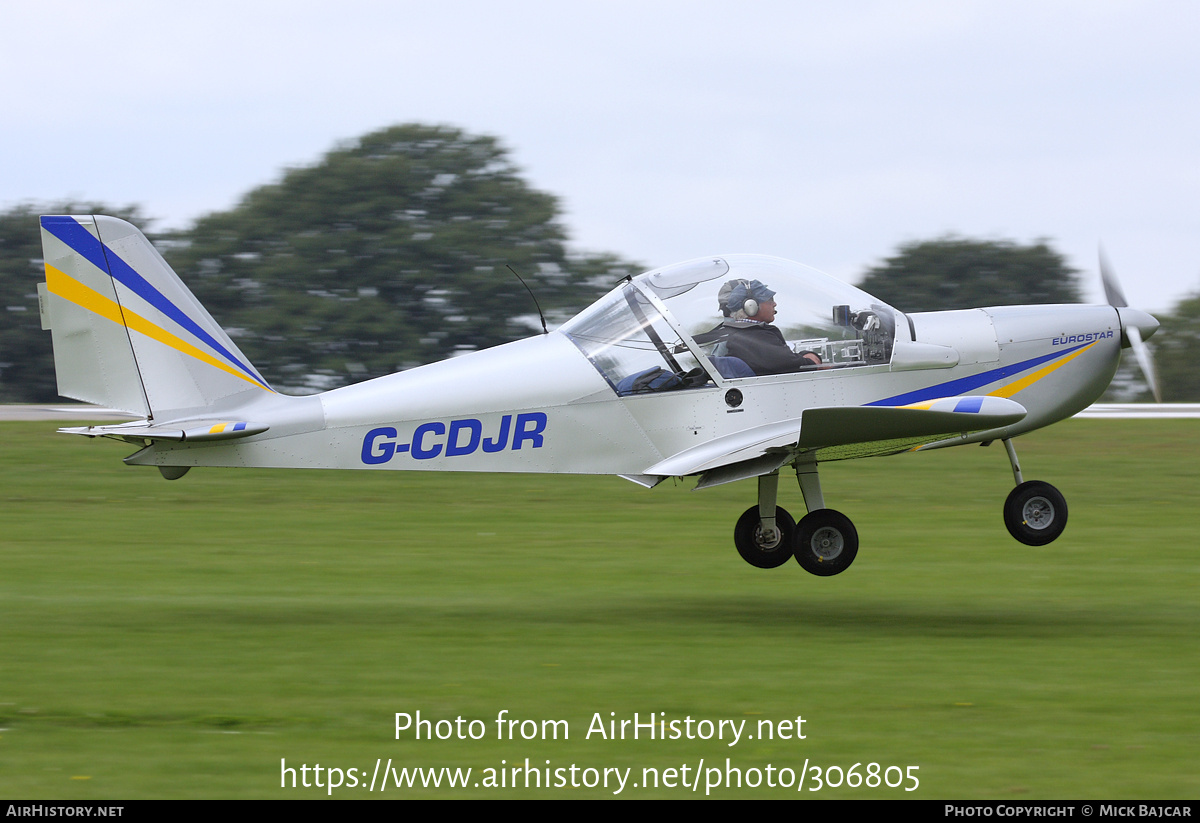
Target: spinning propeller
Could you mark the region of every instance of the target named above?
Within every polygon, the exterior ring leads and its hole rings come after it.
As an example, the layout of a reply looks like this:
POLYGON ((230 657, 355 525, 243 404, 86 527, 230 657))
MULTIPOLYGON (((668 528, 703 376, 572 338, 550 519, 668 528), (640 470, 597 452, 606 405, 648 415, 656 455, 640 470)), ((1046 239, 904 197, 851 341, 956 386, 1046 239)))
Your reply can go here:
POLYGON ((1158 321, 1148 313, 1129 307, 1122 288, 1102 248, 1099 255, 1101 275, 1107 302, 1117 310, 1121 323, 1122 345, 1131 348, 1157 402, 1162 403, 1161 393, 1151 354, 1143 340, 1153 335, 1159 326, 1158 321))

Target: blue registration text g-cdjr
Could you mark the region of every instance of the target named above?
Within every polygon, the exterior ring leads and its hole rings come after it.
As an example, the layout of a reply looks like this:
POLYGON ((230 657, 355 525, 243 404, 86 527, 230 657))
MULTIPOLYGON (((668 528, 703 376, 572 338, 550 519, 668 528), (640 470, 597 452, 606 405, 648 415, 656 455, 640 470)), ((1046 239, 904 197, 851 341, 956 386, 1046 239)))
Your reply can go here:
POLYGON ((473 454, 480 449, 487 453, 521 449, 527 442, 531 448, 542 448, 548 419, 544 412, 528 412, 515 415, 507 414, 502 417, 498 432, 485 438, 483 424, 480 420, 472 418, 452 420, 448 424, 440 421, 423 423, 414 430, 411 443, 399 443, 397 429, 393 427, 381 427, 370 430, 365 436, 362 444, 361 459, 364 464, 375 465, 387 463, 398 454, 409 453, 413 459, 424 460, 440 456, 451 457, 473 454))

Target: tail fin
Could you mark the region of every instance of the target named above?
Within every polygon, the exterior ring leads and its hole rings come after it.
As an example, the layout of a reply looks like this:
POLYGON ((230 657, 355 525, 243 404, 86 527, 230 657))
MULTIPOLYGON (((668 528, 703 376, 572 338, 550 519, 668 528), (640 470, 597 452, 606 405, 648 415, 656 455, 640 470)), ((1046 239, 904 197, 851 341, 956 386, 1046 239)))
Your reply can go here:
POLYGON ((40 223, 47 283, 39 286, 43 328, 51 329, 59 394, 155 419, 169 419, 216 408, 232 408, 271 389, 136 226, 108 216, 43 216, 40 223))

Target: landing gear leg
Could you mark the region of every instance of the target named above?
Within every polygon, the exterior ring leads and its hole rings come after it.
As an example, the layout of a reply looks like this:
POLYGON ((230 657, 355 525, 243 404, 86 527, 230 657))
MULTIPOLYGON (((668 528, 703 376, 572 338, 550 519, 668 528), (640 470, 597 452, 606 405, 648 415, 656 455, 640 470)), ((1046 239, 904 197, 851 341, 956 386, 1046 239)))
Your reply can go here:
POLYGON ((796 463, 797 478, 808 512, 825 508, 816 461, 796 463))
POLYGON ((1008 496, 1003 508, 1005 525, 1015 539, 1027 545, 1036 546, 1046 545, 1061 535, 1066 526, 1068 510, 1065 498, 1053 485, 1040 481, 1024 481, 1011 440, 1005 438, 1004 443, 1013 471, 1016 486, 1008 496))
POLYGON ((806 571, 819 576, 830 576, 838 574, 850 566, 857 554, 858 540, 856 529, 846 516, 834 510, 825 508, 816 461, 805 461, 796 463, 797 478, 809 513, 797 524, 792 541, 792 551, 797 561, 806 571))
POLYGON ((1019 486, 1024 482, 1015 449, 1010 438, 1002 441, 1011 465, 1014 477, 1014 483, 1019 486))
POLYGON ((789 513, 776 505, 779 475, 777 471, 758 478, 759 501, 757 506, 751 507, 739 518, 734 535, 735 545, 742 558, 757 568, 775 568, 784 564, 792 557, 791 543, 795 522, 789 513))

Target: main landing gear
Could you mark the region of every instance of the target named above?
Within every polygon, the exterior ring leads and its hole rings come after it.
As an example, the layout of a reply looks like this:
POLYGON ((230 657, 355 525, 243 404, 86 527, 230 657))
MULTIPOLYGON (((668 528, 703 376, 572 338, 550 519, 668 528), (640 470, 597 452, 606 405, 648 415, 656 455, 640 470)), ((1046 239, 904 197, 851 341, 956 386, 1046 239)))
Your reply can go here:
MULTIPOLYGON (((795 463, 797 476, 808 512, 797 524, 786 510, 776 505, 779 479, 778 471, 758 477, 758 505, 748 509, 738 520, 734 534, 735 545, 742 558, 757 568, 777 568, 793 557, 806 571, 819 576, 833 576, 849 568, 857 555, 858 537, 855 527, 845 515, 825 507, 815 461, 795 463)), ((1004 522, 1011 535, 1025 545, 1045 546, 1062 534, 1067 522, 1067 505, 1063 496, 1053 485, 1040 481, 1024 481, 1011 440, 1005 439, 1004 444, 1013 472, 1016 485, 1004 504, 1004 522)))
POLYGON ((745 512, 738 521, 734 534, 735 544, 740 555, 750 564, 760 568, 775 568, 794 558, 806 571, 819 576, 833 576, 848 568, 857 554, 858 542, 857 532, 849 519, 839 512, 825 508, 815 462, 797 464, 797 476, 809 513, 797 523, 785 509, 776 506, 779 476, 778 471, 759 477, 759 503, 745 512))

